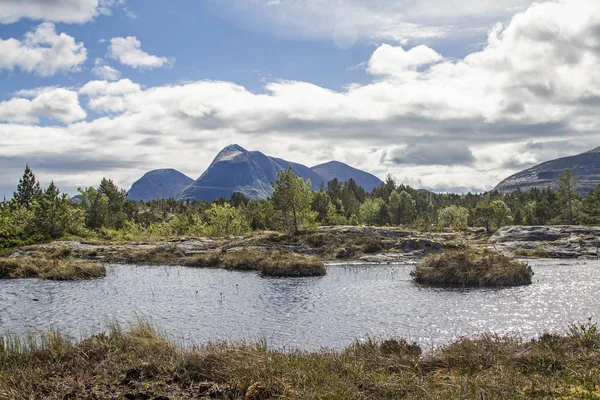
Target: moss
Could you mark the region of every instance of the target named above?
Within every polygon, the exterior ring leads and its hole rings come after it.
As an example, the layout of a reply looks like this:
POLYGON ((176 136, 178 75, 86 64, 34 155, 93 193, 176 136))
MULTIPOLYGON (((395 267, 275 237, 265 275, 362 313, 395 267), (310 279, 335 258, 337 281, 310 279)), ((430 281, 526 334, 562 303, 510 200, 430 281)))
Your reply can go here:
POLYGON ((489 286, 515 286, 531 284, 533 272, 527 264, 513 259, 495 251, 489 250, 480 251, 472 250, 465 250, 447 251, 443 253, 429 255, 422 260, 410 274, 417 283, 433 285, 462 286, 476 287, 489 286))
POLYGON ((28 338, 6 336, 4 346, 0 346, 0 397, 12 399, 31 398, 57 399, 70 398, 168 398, 265 399, 276 398, 299 399, 423 399, 469 398, 484 399, 548 398, 553 399, 597 398, 600 394, 600 364, 598 357, 600 338, 596 325, 588 323, 574 327, 565 335, 543 335, 538 339, 527 341, 519 338, 485 335, 475 338, 464 338, 423 355, 419 346, 400 339, 356 343, 340 351, 321 350, 312 352, 270 350, 263 344, 240 344, 220 343, 188 348, 179 347, 161 336, 148 324, 137 325, 125 332, 115 325, 106 333, 96 335, 75 343, 56 332, 28 338))
POLYGON ((543 258, 550 258, 549 254, 540 246, 538 246, 534 249, 525 249, 520 247, 514 250, 513 253, 516 256, 522 257, 543 258))
POLYGON ((34 278, 53 280, 83 280, 99 278, 106 276, 106 270, 103 264, 94 262, 69 259, 59 259, 37 258, 22 257, 20 258, 0 258, 0 279, 11 279, 34 278))

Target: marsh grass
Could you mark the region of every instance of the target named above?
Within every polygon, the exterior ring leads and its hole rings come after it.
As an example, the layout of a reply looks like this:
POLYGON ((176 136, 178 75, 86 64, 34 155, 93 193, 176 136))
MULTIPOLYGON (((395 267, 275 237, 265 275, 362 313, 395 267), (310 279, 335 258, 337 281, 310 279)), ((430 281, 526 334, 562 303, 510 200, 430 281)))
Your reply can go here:
POLYGON ((287 251, 277 250, 268 250, 249 248, 245 248, 232 251, 213 252, 195 255, 186 259, 184 265, 192 267, 220 267, 233 270, 248 270, 257 271, 266 276, 295 277, 318 276, 326 275, 326 269, 325 264, 315 258, 287 251))
POLYGON ((465 286, 473 287, 496 286, 514 286, 531 284, 533 272, 528 264, 516 260, 492 250, 482 250, 467 249, 450 251, 429 255, 421 260, 411 274, 417 283, 432 285, 465 286))
POLYGON ((591 399, 600 397, 600 337, 596 325, 589 322, 575 326, 565 335, 547 334, 531 341, 489 334, 472 339, 464 338, 424 355, 419 346, 400 339, 358 342, 340 351, 323 350, 312 352, 297 351, 285 352, 268 349, 265 343, 249 344, 214 343, 192 348, 183 348, 165 339, 150 324, 140 323, 125 331, 113 324, 106 333, 95 335, 74 344, 58 332, 8 339, 0 348, 0 398, 12 399, 33 398, 119 398, 178 399, 182 398, 255 399, 285 398, 294 399, 421 399, 425 398, 524 399, 532 398, 591 399))
POLYGON ((50 280, 85 280, 106 277, 106 270, 104 265, 96 262, 60 258, 20 257, 18 258, 0 258, 0 279, 11 279, 36 278, 50 280))

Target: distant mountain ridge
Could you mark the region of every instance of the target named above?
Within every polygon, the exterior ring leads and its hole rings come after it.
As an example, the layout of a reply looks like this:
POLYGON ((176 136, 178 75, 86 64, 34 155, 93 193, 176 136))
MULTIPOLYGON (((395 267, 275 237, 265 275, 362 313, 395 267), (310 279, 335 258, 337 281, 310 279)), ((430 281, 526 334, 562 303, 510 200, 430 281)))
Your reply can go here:
POLYGON ((370 192, 382 182, 377 177, 339 162, 333 162, 310 168, 304 165, 269 156, 257 151, 249 151, 236 144, 225 147, 217 156, 209 167, 201 176, 178 195, 177 199, 184 200, 196 199, 208 201, 213 201, 221 197, 228 198, 235 192, 241 193, 248 198, 255 200, 268 198, 272 193, 271 182, 276 181, 278 172, 291 167, 296 175, 306 180, 310 178, 312 190, 318 190, 320 185, 336 177, 341 181, 345 181, 351 178, 355 179, 358 185, 370 192))
POLYGON ((567 169, 575 173, 575 177, 577 184, 577 189, 579 193, 586 194, 596 187, 600 184, 600 146, 594 149, 577 155, 557 159, 545 162, 511 176, 499 183, 494 190, 504 193, 511 192, 518 189, 525 191, 534 188, 557 188, 556 182, 561 174, 567 169))
POLYGON ((174 169, 157 169, 149 172, 133 184, 127 194, 127 198, 136 202, 143 201, 148 201, 158 199, 160 194, 162 199, 176 198, 178 194, 195 180, 174 169))

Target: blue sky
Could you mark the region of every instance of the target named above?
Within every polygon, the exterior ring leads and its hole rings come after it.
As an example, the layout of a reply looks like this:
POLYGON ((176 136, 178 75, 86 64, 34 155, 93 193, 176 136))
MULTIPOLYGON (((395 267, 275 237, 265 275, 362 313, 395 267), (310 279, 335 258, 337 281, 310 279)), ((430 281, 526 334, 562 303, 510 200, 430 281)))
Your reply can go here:
POLYGON ((551 1, 535 4, 527 0, 474 1, 410 0, 394 2, 379 0, 244 0, 218 1, 66 0, 62 2, 0 0, 0 111, 0 193, 9 196, 28 161, 44 185, 54 178, 62 189, 73 194, 78 186, 94 185, 105 175, 126 188, 147 170, 172 166, 196 179, 221 147, 231 143, 310 165, 336 159, 383 177, 390 172, 400 182, 439 191, 487 191, 505 176, 541 161, 597 147, 597 109, 593 100, 599 95, 600 78, 593 63, 600 59, 597 31, 600 24, 600 6, 593 0, 551 1), (113 75, 99 74, 99 68, 111 69, 113 75))

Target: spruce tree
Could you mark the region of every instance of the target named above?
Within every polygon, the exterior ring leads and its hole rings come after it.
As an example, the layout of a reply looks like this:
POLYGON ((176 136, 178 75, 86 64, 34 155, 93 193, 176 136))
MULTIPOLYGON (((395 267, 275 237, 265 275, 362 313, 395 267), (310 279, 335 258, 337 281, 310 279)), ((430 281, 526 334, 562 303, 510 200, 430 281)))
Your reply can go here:
POLYGON ((35 176, 27 164, 23 176, 20 180, 17 189, 13 196, 17 203, 28 208, 32 203, 35 199, 39 199, 43 193, 40 185, 38 180, 36 182, 35 176))

